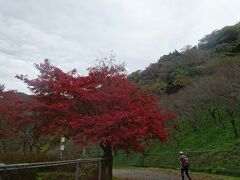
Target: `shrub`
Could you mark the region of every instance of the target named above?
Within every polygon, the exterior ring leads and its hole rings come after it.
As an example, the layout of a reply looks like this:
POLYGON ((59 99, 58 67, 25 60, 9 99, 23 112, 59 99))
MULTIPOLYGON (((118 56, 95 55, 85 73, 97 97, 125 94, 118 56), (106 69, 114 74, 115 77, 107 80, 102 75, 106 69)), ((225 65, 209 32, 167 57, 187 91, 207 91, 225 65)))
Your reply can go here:
POLYGON ((0 153, 0 163, 10 164, 23 163, 28 163, 41 162, 54 161, 59 159, 58 156, 54 155, 51 155, 43 153, 30 153, 26 154, 20 153, 0 153))
POLYGON ((58 172, 44 172, 42 173, 38 173, 36 180, 73 180, 75 176, 75 173, 58 172))

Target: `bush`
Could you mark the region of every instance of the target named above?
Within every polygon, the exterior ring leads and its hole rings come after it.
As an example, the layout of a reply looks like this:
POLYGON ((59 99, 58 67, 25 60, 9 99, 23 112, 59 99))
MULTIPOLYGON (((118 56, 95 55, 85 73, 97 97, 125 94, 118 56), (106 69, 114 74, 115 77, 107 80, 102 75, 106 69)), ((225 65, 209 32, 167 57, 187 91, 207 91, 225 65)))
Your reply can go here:
POLYGON ((42 173, 38 173, 37 176, 36 180, 73 180, 75 176, 75 173, 58 172, 57 172, 46 172, 42 173))
POLYGON ((37 169, 33 169, 29 170, 30 169, 25 169, 23 170, 18 170, 7 172, 1 173, 0 176, 3 180, 36 180, 37 169))
MULTIPOLYGON (((13 152, 9 153, 0 153, 0 163, 10 164, 27 163, 41 162, 54 161, 58 160, 58 157, 52 155, 40 153, 32 153, 24 154, 22 153, 13 152)), ((1 177, 5 180, 35 180, 36 178, 37 172, 38 174, 39 169, 24 169, 20 170, 17 170, 1 173, 1 177)))
POLYGON ((51 155, 43 153, 30 153, 26 154, 20 153, 0 153, 0 163, 10 164, 23 163, 29 163, 40 162, 55 161, 60 159, 55 155, 51 155))

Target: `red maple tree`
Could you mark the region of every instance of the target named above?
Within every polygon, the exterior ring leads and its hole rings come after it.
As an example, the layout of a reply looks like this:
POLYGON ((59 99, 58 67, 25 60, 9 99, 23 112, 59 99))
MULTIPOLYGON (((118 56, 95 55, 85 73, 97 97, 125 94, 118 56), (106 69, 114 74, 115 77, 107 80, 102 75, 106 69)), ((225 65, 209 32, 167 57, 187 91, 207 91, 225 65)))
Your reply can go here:
POLYGON ((0 84, 0 140, 2 144, 3 151, 6 152, 6 141, 10 138, 11 138, 15 137, 18 131, 18 124, 22 117, 22 114, 20 108, 19 108, 21 103, 19 98, 16 94, 16 91, 10 90, 6 91, 4 86, 0 84))
POLYGON ((163 141, 167 136, 168 131, 165 125, 165 121, 169 118, 173 118, 174 115, 162 112, 162 109, 157 108, 158 100, 155 96, 142 90, 134 84, 128 81, 124 67, 112 64, 108 65, 104 63, 89 69, 89 74, 86 76, 78 76, 75 69, 67 73, 56 67, 50 64, 47 59, 45 62, 35 66, 39 72, 37 79, 30 79, 26 76, 21 75, 16 77, 25 82, 33 93, 38 102, 36 105, 39 113, 41 116, 42 132, 52 132, 60 134, 64 133, 83 143, 99 143, 104 152, 104 156, 112 156, 112 150, 122 149, 128 151, 132 149, 139 152, 144 152, 144 143, 150 138, 156 138, 163 141))

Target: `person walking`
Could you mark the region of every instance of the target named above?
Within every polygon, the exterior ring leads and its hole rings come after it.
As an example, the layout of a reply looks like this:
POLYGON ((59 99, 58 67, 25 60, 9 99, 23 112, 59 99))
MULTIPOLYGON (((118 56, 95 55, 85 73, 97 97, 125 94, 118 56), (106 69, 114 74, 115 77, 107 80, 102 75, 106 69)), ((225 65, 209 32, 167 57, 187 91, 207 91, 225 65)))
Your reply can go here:
POLYGON ((184 173, 185 173, 189 180, 191 180, 191 177, 189 175, 188 170, 189 172, 190 163, 189 158, 185 155, 183 151, 180 151, 179 154, 180 154, 179 159, 181 167, 181 172, 182 180, 184 180, 184 173))

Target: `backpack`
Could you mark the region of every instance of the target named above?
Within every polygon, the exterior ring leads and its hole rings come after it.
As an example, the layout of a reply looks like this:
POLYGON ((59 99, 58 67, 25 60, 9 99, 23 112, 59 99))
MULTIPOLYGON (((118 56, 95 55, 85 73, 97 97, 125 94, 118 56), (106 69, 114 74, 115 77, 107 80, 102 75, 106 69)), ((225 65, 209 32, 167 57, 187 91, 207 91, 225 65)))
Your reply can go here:
POLYGON ((189 167, 190 164, 189 159, 186 155, 181 155, 180 157, 180 161, 181 161, 183 166, 185 167, 189 167))

